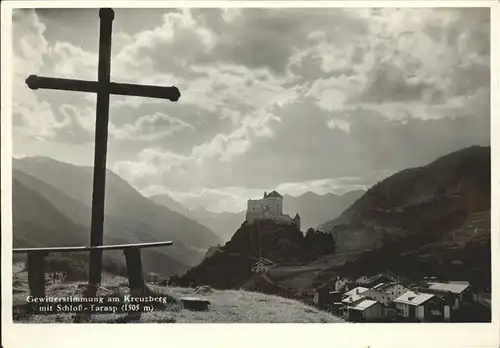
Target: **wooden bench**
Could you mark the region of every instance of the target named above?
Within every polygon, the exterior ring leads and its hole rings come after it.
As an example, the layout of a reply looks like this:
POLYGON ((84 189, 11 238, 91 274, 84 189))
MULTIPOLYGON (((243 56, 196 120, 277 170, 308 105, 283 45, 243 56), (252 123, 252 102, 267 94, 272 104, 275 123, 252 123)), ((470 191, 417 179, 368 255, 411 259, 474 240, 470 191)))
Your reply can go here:
POLYGON ((128 275, 129 285, 131 292, 141 292, 145 289, 145 284, 143 276, 141 255, 140 250, 144 248, 164 246, 169 246, 173 245, 173 241, 131 244, 111 245, 95 246, 59 247, 37 248, 17 248, 13 249, 13 253, 27 253, 28 259, 28 279, 30 294, 35 297, 45 297, 45 274, 44 259, 50 252, 74 252, 89 251, 98 249, 103 250, 123 250, 126 261, 128 275))

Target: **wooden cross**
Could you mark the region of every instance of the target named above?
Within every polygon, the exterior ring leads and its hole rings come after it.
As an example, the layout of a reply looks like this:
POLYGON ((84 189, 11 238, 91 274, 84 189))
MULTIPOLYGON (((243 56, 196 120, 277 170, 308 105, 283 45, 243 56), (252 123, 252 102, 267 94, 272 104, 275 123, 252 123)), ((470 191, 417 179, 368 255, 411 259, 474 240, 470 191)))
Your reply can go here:
MULTIPOLYGON (((99 10, 100 23, 98 77, 98 81, 89 81, 43 77, 31 75, 25 80, 30 89, 49 89, 97 93, 94 166, 90 246, 99 246, 103 245, 103 231, 105 200, 105 189, 109 107, 110 94, 147 97, 166 99, 174 102, 178 100, 181 95, 177 87, 165 87, 115 83, 110 81, 111 46, 112 24, 114 17, 114 11, 108 8, 104 8, 99 10)), ((101 283, 102 255, 102 249, 97 248, 90 251, 89 266, 89 287, 95 287, 101 283)))

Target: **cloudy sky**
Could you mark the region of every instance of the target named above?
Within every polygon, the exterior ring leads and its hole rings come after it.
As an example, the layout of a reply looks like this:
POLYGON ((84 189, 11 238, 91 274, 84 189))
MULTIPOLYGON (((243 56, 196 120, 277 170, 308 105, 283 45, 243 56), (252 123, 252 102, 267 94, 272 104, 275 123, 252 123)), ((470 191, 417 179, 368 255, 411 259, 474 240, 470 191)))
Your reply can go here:
MULTIPOLYGON (((111 103, 108 153, 108 167, 144 194, 167 193, 191 208, 200 205, 215 211, 243 210, 247 198, 256 198, 265 190, 276 189, 296 196, 306 191, 339 193, 366 187, 399 170, 427 163, 442 155, 472 145, 489 145, 490 87, 489 9, 334 9, 116 9, 113 25, 112 81, 177 86, 183 95, 178 102, 145 98, 112 96, 111 103)), ((46 156, 71 163, 92 165, 96 96, 82 93, 28 89, 23 81, 30 74, 95 80, 97 76, 97 58, 99 22, 97 9, 16 10, 13 15, 13 131, 15 156, 46 156)))

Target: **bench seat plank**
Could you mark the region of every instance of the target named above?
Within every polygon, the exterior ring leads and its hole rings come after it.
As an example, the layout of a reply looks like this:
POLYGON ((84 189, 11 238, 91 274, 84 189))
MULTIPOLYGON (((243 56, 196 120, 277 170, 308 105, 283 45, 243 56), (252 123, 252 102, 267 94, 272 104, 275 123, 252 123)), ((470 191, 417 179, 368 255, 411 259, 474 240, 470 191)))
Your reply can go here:
POLYGON ((109 250, 123 250, 131 248, 143 248, 173 245, 173 241, 164 241, 162 242, 141 243, 133 244, 126 244, 94 246, 85 246, 63 247, 54 247, 32 248, 14 248, 13 253, 45 252, 68 252, 89 251, 94 249, 109 250))

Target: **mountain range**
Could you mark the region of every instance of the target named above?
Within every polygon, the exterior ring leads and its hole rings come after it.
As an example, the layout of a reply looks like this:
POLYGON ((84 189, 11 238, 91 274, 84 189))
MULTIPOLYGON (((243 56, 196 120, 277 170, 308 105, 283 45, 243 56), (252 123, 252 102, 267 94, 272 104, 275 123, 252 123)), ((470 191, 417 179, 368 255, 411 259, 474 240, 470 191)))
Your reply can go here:
MULTIPOLYGON (((42 157, 33 157, 13 160, 14 247, 52 246, 59 244, 88 244, 90 226, 92 185, 92 168, 69 164, 42 157), (47 216, 57 216, 57 219, 48 219, 47 216), (60 238, 62 233, 66 238, 60 238), (30 213, 26 207, 30 207, 30 213)), ((116 174, 107 170, 104 234, 106 243, 130 243, 172 240, 175 246, 169 247, 155 248, 144 250, 144 261, 146 269, 166 275, 180 272, 199 262, 209 247, 221 243, 221 238, 208 228, 178 213, 156 204, 142 195, 116 174)))
MULTIPOLYGON (((359 198, 363 195, 364 191, 360 190, 356 190, 340 195, 329 193, 322 195, 317 194, 313 192, 307 192, 299 196, 284 195, 283 200, 283 209, 284 213, 293 216, 298 212, 301 218, 301 228, 304 232, 310 227, 314 228, 338 216, 359 198)), ((149 199, 156 203, 164 206, 173 211, 178 212, 208 227, 216 233, 225 241, 229 241, 234 234, 245 220, 245 211, 235 213, 227 212, 215 213, 203 208, 191 209, 186 208, 179 202, 173 199, 168 194, 159 194, 148 197, 149 199)))

